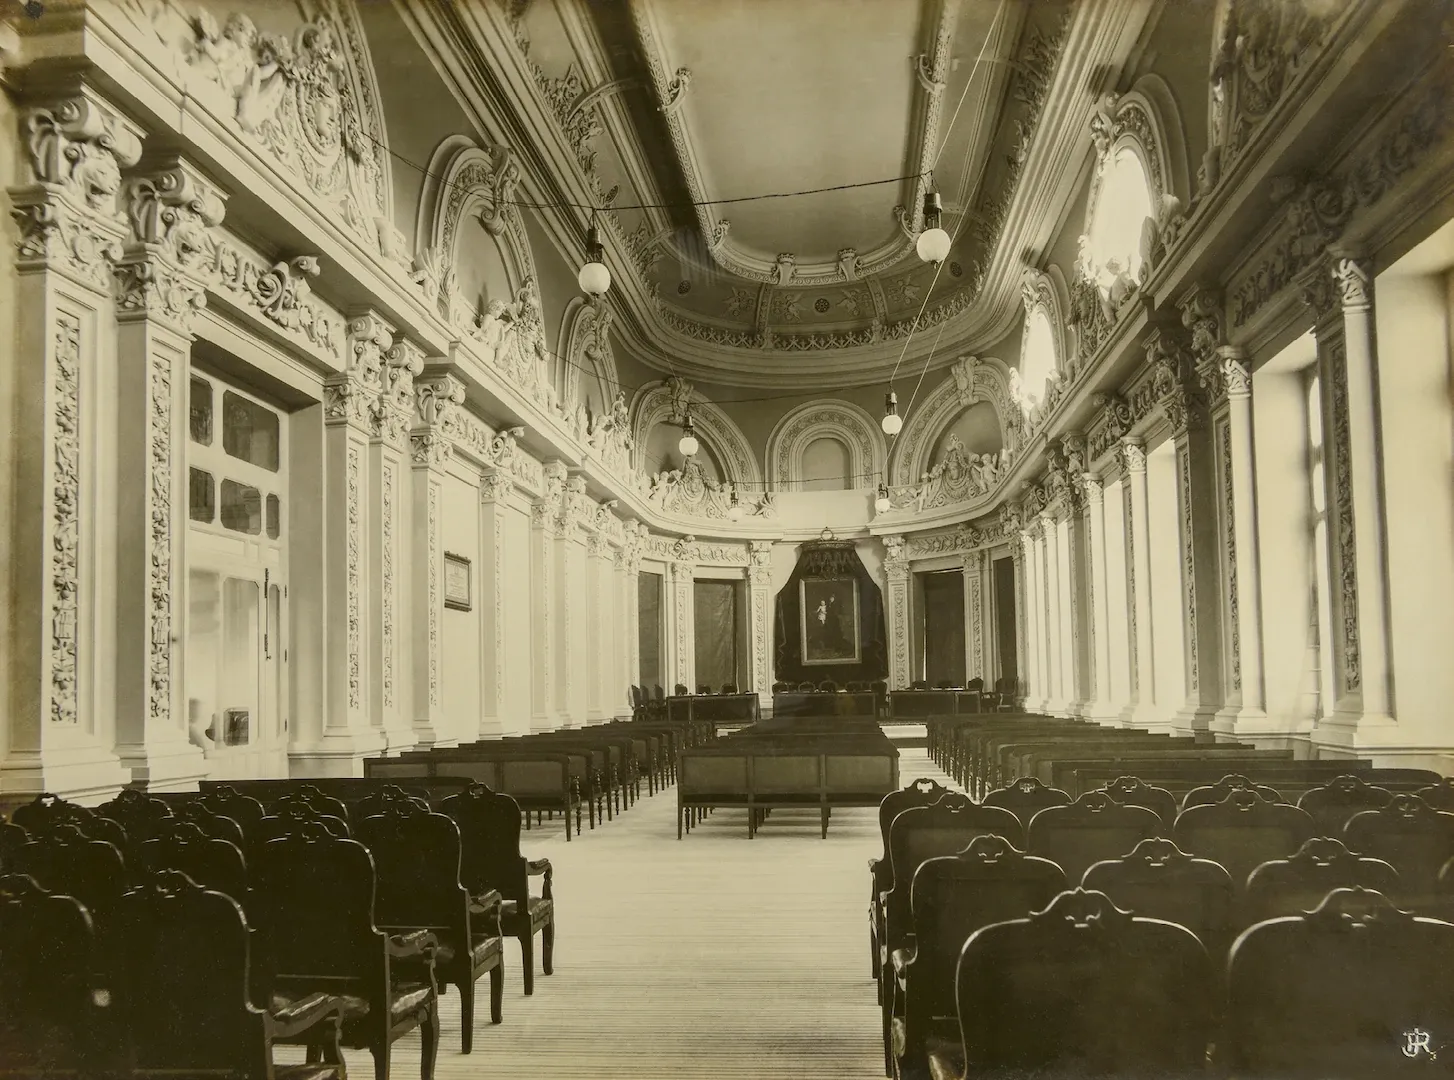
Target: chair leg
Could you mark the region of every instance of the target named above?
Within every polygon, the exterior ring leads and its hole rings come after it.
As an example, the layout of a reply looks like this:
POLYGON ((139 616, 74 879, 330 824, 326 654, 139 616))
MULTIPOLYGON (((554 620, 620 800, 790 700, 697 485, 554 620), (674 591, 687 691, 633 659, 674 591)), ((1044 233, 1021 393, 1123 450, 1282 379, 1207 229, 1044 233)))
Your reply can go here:
POLYGON ((437 1058, 441 1027, 437 999, 430 1007, 424 1020, 421 1024, 421 1080, 433 1080, 437 1058))
POLYGON ((524 992, 526 996, 533 996, 534 980, 533 934, 528 928, 519 937, 521 949, 524 992))
POLYGON ((474 983, 472 977, 466 976, 457 984, 461 1003, 461 1016, 462 1054, 468 1054, 472 1053, 473 1033, 474 1001, 474 983))
POLYGON ((390 1047, 389 1034, 387 1030, 387 1018, 384 1019, 385 1029, 381 1037, 376 1044, 372 1047, 375 1070, 375 1080, 389 1080, 390 1060, 390 1047))
POLYGON ((504 965, 502 956, 500 962, 490 970, 490 1001, 491 1023, 499 1025, 502 1021, 502 1005, 504 982, 504 965))
POLYGON ((553 951, 555 932, 554 916, 552 911, 550 920, 543 925, 541 936, 542 942, 541 959, 543 975, 549 976, 553 974, 553 951))

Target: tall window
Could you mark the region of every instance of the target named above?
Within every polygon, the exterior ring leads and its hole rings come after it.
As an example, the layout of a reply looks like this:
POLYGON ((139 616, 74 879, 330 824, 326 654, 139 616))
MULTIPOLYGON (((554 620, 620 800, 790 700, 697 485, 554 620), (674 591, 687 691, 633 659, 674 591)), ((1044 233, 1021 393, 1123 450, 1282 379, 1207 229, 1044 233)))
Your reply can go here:
POLYGON ((1020 377, 1020 403, 1023 410, 1027 413, 1044 400, 1048 380, 1058 373, 1052 325, 1044 307, 1033 307, 1026 319, 1020 377))
POLYGON ((1307 380, 1306 406, 1307 410, 1309 500, 1309 562, 1315 568, 1312 624, 1309 631, 1309 655, 1311 663, 1311 681, 1318 694, 1318 702, 1314 715, 1319 718, 1330 712, 1334 699, 1333 680, 1331 572, 1329 563, 1328 520, 1325 479, 1326 457, 1321 422, 1320 381, 1315 368, 1311 368, 1307 380))
POLYGON ((1106 162, 1098 191, 1090 229, 1084 242, 1081 269, 1104 292, 1108 292, 1118 276, 1124 272, 1133 281, 1139 281, 1142 271, 1140 244, 1145 219, 1154 216, 1154 205, 1149 181, 1140 157, 1132 147, 1123 146, 1113 152, 1106 162))

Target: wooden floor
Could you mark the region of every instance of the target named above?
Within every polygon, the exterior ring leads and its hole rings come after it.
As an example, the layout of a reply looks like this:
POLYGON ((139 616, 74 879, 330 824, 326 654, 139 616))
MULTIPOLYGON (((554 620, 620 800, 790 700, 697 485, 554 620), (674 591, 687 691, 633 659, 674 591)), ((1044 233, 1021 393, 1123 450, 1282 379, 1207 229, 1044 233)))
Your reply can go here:
MULTIPOLYGON (((721 809, 679 843, 676 838, 674 788, 641 801, 621 818, 566 844, 559 828, 521 834, 528 857, 549 856, 554 868, 559 920, 554 976, 537 976, 533 997, 522 996, 518 944, 509 940, 503 1025, 488 1023, 487 980, 480 981, 473 1054, 461 1055, 457 994, 442 999, 443 1038, 436 1075, 441 1079, 493 1076, 563 1080, 649 1080, 655 1078, 718 1080, 875 1080, 882 1077, 882 1053, 867 942, 868 859, 880 853, 875 808, 835 810, 826 841, 820 838, 817 811, 775 811, 753 841, 746 838, 746 811, 721 809)), ((392 1077, 417 1077, 420 1042, 413 1035, 395 1044, 392 1077)), ((899 769, 904 783, 921 776, 947 779, 917 747, 904 750, 899 769)), ((368 1051, 349 1051, 346 1059, 353 1078, 374 1075, 368 1051)))

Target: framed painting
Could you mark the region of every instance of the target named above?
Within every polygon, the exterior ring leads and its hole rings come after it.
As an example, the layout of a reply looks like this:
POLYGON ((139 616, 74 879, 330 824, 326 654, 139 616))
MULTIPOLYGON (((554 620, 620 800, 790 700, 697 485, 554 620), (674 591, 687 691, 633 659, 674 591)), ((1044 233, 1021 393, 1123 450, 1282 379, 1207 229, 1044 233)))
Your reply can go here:
POLYGON ((472 608, 471 583, 471 564, 467 558, 446 552, 444 556, 444 603, 446 608, 470 612, 472 608))
POLYGON ((805 578, 799 580, 802 664, 807 665, 836 665, 861 663, 861 651, 858 580, 852 577, 832 578, 805 578))

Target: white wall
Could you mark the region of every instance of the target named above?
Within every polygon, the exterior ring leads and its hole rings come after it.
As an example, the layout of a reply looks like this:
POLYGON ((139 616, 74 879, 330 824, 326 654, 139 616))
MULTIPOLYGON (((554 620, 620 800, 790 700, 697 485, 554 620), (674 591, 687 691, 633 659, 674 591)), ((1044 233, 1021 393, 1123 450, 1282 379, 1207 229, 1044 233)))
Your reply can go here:
POLYGON ((445 608, 441 629, 442 669, 442 696, 446 728, 444 739, 471 742, 478 738, 480 715, 480 682, 478 676, 480 661, 479 607, 485 594, 481 577, 485 569, 479 537, 479 489, 459 472, 451 471, 444 481, 443 500, 443 545, 446 552, 462 556, 471 560, 472 602, 475 610, 467 612, 445 608))

